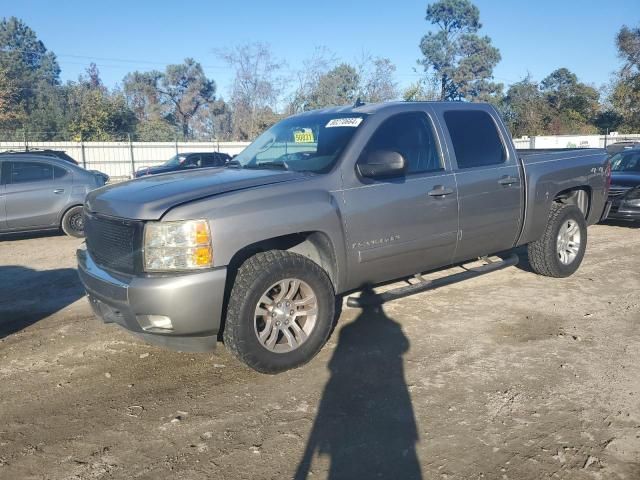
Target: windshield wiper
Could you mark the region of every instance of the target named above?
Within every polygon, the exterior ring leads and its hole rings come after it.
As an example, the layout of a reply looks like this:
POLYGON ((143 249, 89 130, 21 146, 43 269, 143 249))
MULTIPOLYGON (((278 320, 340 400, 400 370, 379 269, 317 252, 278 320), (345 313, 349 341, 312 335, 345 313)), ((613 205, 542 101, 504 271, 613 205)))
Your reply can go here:
POLYGON ((285 161, 280 161, 271 161, 269 162, 263 162, 257 163, 253 166, 250 168, 280 168, 285 170, 289 170, 289 168, 285 161))

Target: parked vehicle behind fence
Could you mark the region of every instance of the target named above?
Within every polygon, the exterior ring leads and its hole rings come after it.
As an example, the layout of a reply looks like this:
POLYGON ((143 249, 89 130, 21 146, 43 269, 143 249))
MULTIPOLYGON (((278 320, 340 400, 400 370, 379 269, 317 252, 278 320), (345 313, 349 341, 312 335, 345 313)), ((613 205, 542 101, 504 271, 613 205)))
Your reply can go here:
MULTIPOLYGON (((194 172, 186 171, 109 186, 89 194, 86 203, 86 247, 77 251, 80 276, 95 313, 106 322, 116 323, 151 342, 182 350, 212 350, 221 332, 227 347, 243 362, 261 372, 275 373, 299 366, 313 358, 326 341, 334 325, 337 296, 381 283, 527 245, 532 270, 550 277, 566 277, 576 272, 586 251, 587 226, 600 221, 605 207, 610 170, 603 149, 518 154, 496 110, 488 104, 445 102, 400 102, 328 109, 299 114, 275 124, 223 168, 194 172)), ((379 295, 383 300, 414 292, 514 264, 518 257, 513 256, 456 274, 441 282, 426 282, 379 295)), ((352 296, 347 304, 358 306, 364 301, 352 296)))
POLYGON ((108 177, 98 172, 90 172, 68 161, 47 154, 24 152, 9 152, 0 154, 0 233, 40 230, 62 229, 67 235, 78 237, 83 236, 84 219, 82 213, 82 206, 87 193, 104 185, 108 177))
POLYGON ((155 167, 144 167, 136 171, 135 176, 137 178, 148 175, 181 171, 200 168, 224 166, 231 158, 228 154, 219 152, 191 152, 185 153, 177 154, 163 164, 155 167))

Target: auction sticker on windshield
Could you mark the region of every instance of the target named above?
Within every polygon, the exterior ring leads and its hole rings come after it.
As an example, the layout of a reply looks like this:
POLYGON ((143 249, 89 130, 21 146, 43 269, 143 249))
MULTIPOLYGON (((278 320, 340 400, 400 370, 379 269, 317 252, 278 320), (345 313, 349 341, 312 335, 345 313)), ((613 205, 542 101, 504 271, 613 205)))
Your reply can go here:
POLYGON ((328 122, 325 127, 327 128, 336 127, 355 127, 359 126, 363 119, 364 118, 358 117, 351 118, 339 118, 333 119, 328 122))
POLYGON ((299 131, 295 131, 294 134, 294 142, 297 143, 314 143, 314 139, 313 132, 309 129, 304 129, 306 130, 299 131))

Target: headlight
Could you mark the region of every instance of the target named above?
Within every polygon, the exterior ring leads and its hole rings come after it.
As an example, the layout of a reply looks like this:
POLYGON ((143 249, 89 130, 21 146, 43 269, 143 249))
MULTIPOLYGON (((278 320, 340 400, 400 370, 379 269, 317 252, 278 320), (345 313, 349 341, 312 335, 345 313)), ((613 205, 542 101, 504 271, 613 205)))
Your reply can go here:
POLYGON ((175 271, 208 268, 213 265, 213 256, 209 223, 205 220, 187 220, 185 221, 157 222, 149 222, 145 225, 144 234, 144 265, 145 271, 155 272, 162 271, 175 271))

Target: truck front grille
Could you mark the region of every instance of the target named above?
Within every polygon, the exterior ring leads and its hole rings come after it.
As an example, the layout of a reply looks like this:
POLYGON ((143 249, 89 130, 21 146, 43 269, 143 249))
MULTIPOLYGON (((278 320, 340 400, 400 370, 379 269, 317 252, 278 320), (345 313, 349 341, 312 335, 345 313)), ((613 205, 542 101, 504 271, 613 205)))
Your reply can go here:
POLYGON ((618 198, 623 196, 629 191, 630 187, 619 187, 611 186, 608 194, 609 198, 609 199, 618 198))
POLYGON ((96 215, 85 211, 84 228, 88 252, 96 264, 115 271, 130 274, 135 273, 141 242, 142 222, 96 215))

